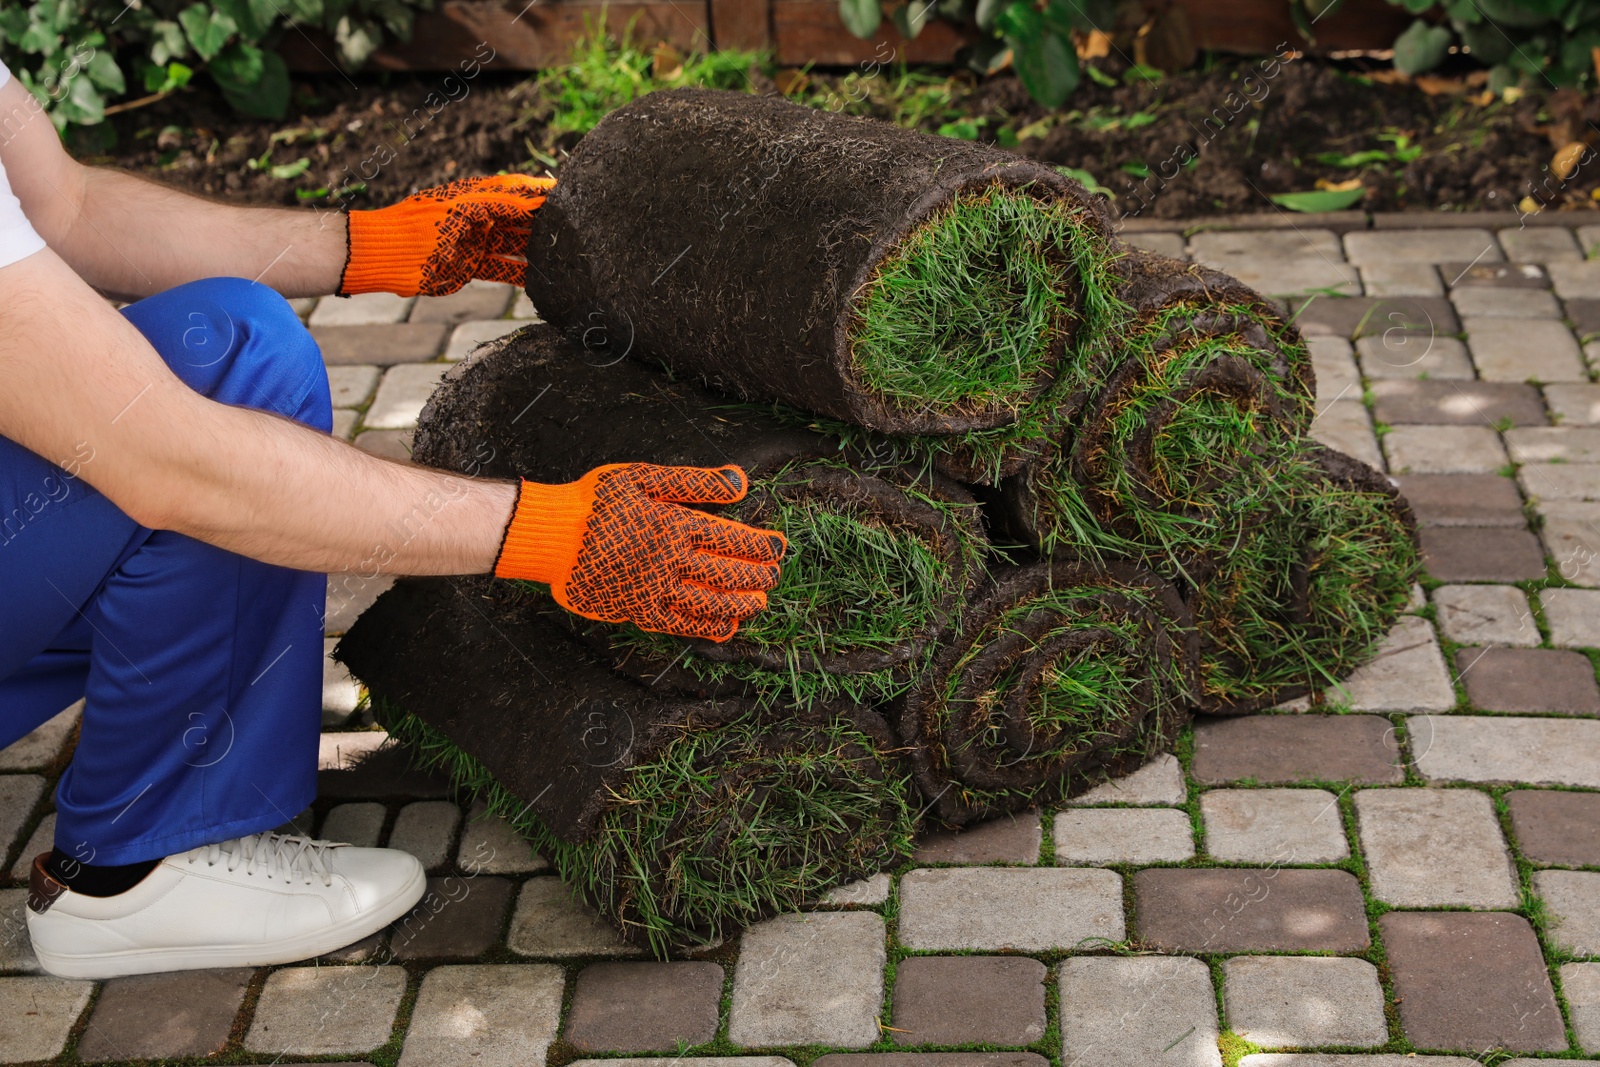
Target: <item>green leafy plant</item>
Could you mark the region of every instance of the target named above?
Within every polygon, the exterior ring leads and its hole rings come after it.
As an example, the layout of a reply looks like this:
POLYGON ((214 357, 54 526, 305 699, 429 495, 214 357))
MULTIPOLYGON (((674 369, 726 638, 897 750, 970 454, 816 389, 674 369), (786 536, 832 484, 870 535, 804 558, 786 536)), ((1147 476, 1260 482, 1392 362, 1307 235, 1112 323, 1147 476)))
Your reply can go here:
POLYGON ((1495 91, 1520 82, 1566 86, 1594 85, 1596 76, 1593 48, 1600 47, 1600 6, 1587 0, 1448 0, 1437 4, 1430 0, 1387 0, 1419 17, 1395 40, 1394 67, 1408 74, 1422 74, 1439 66, 1453 46, 1491 69, 1489 87, 1495 91))
MULTIPOLYGON (((1082 74, 1072 34, 1111 26, 1114 16, 1115 0, 910 0, 893 6, 888 17, 902 38, 913 39, 936 17, 976 30, 977 36, 966 57, 967 64, 980 73, 992 73, 1011 63, 1032 98, 1048 107, 1058 107, 1075 91, 1082 74)), ((882 0, 839 0, 841 20, 850 32, 861 38, 869 38, 879 31, 885 12, 882 0)))
POLYGON ((0 57, 41 103, 58 128, 97 125, 115 111, 145 103, 184 88, 198 71, 209 75, 233 107, 246 114, 277 119, 287 111, 290 92, 289 70, 276 48, 288 33, 321 30, 333 37, 341 63, 359 67, 387 37, 409 39, 415 11, 433 8, 433 0, 149 0, 125 4, 122 0, 35 0, 0 8, 0 57))

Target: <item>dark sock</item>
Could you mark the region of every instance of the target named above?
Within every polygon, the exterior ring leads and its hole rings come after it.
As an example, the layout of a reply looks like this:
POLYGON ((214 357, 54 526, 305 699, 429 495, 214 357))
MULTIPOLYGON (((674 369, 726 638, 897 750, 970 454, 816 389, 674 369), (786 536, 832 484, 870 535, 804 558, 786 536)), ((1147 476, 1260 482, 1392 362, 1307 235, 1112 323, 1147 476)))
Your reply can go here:
POLYGON ((74 892, 93 897, 107 897, 119 894, 138 884, 160 863, 159 859, 123 865, 91 865, 82 862, 54 848, 46 864, 46 870, 51 876, 74 892))

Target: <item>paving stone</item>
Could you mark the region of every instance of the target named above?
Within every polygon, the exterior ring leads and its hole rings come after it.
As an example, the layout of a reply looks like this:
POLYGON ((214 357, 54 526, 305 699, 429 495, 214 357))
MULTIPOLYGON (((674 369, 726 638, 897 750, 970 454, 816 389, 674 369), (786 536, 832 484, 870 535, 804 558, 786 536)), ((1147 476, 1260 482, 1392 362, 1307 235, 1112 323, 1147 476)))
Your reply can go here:
POLYGON ((1222 264, 1237 258, 1258 258, 1291 259, 1303 256, 1341 261, 1345 257, 1338 237, 1331 230, 1298 228, 1293 230, 1221 230, 1196 232, 1189 239, 1189 252, 1194 261, 1226 269, 1222 264))
POLYGON ((642 954, 641 948, 623 943, 614 928, 602 920, 592 909, 575 901, 570 891, 556 877, 535 877, 524 883, 518 896, 507 938, 507 946, 514 952, 524 956, 547 958, 562 958, 578 956, 634 956, 642 954))
POLYGON ((377 365, 354 364, 328 367, 328 377, 334 408, 353 408, 362 406, 371 398, 382 372, 377 365))
POLYGON ((1157 808, 1089 808, 1059 812, 1055 818, 1053 827, 1056 861, 1059 866, 1175 862, 1192 858, 1195 852, 1190 822, 1186 811, 1157 808))
POLYGON ((1572 792, 1561 790, 1515 790, 1507 794, 1512 826, 1519 850, 1523 856, 1535 863, 1600 867, 1600 794, 1572 792))
POLYGON ((333 409, 330 435, 340 440, 351 441, 360 418, 360 414, 352 409, 333 409))
POLYGON ((1215 789, 1200 795, 1207 854, 1216 861, 1289 865, 1327 863, 1346 858, 1349 854, 1336 794, 1320 789, 1268 788, 1264 789, 1215 789))
POLYGON ((1187 957, 1119 956, 1088 956, 1065 959, 1059 966, 1063 1067, 1144 1067, 1155 1062, 1167 1067, 1222 1067, 1215 996, 1208 967, 1201 961, 1187 957))
POLYGON ((1578 227, 1576 231, 1577 241, 1582 258, 1588 258, 1592 256, 1600 256, 1600 226, 1588 225, 1578 227))
POLYGON ((1151 805, 1182 805, 1188 798, 1181 765, 1175 756, 1169 753, 1161 753, 1130 774, 1104 782, 1066 802, 1067 807, 1080 807, 1104 804, 1151 805))
POLYGON ((296 297, 294 298, 286 298, 286 302, 303 322, 319 302, 319 297, 296 297))
POLYGON ((1600 463, 1570 463, 1558 461, 1549 463, 1527 463, 1520 466, 1517 473, 1517 481, 1536 510, 1542 510, 1546 502, 1558 500, 1587 501, 1600 501, 1600 463))
POLYGON ((1404 615, 1392 628, 1372 659, 1327 692, 1328 701, 1343 704, 1355 710, 1414 711, 1442 710, 1455 707, 1455 692, 1431 625, 1425 618, 1404 615))
POLYGON ((1507 258, 1517 263, 1540 263, 1562 261, 1577 261, 1584 258, 1570 229, 1556 227, 1541 227, 1537 228, 1509 229, 1500 230, 1497 235, 1507 258))
POLYGON ((991 863, 1018 863, 1033 864, 1038 862, 1042 835, 1038 811, 1027 811, 1013 815, 1004 816, 956 831, 946 830, 929 832, 919 839, 912 857, 916 863, 984 864, 991 863))
POLYGON ((77 1047, 78 1057, 87 1062, 203 1057, 219 1053, 225 1045, 254 972, 249 967, 142 975, 113 979, 105 983, 77 1047))
POLYGON ((33 974, 43 973, 32 947, 30 935, 26 925, 28 888, 18 887, 0 890, 0 970, 33 974))
POLYGON ((517 320, 538 322, 542 320, 525 291, 518 291, 513 300, 510 312, 510 317, 517 320))
POLYGON ((1525 528, 1460 526, 1454 527, 1425 527, 1418 532, 1425 566, 1431 578, 1448 582, 1507 582, 1533 580, 1546 575, 1545 556, 1538 539, 1525 528))
POLYGON ((28 774, 0 775, 0 852, 8 852, 17 842, 23 828, 30 821, 34 810, 45 791, 46 782, 42 776, 28 774))
POLYGON ((887 902, 892 886, 890 875, 881 872, 866 879, 856 880, 836 887, 828 891, 822 898, 823 903, 835 906, 859 905, 866 906, 874 906, 887 902))
POLYGON ((1600 425, 1600 385, 1585 383, 1556 383, 1543 386, 1544 397, 1551 413, 1563 426, 1587 426, 1600 425))
POLYGON ((42 852, 50 851, 53 846, 54 830, 57 815, 52 812, 45 815, 18 853, 9 873, 12 880, 23 881, 28 880, 33 858, 42 852))
MULTIPOLYGON (((1282 1053, 1260 1053, 1243 1057, 1239 1062, 1240 1067, 1481 1067, 1480 1061, 1471 1058, 1452 1056, 1420 1056, 1414 1053, 1396 1054, 1282 1053)), ((1499 1067, 1509 1067, 1534 1061, 1507 1061, 1499 1067)), ((1541 1067, 1548 1067, 1547 1061, 1538 1061, 1541 1067)))
POLYGON ((1523 291, 1535 290, 1548 291, 1551 283, 1547 272, 1539 265, 1532 263, 1487 262, 1467 263, 1439 263, 1438 269, 1447 286, 1453 290, 1460 288, 1523 291))
POLYGON ((1471 356, 1480 378, 1491 381, 1587 382, 1587 366, 1573 334, 1563 323, 1553 318, 1479 318, 1464 320, 1471 356))
POLYGON ((1589 1053, 1600 1053, 1600 963, 1567 963, 1560 968, 1560 982, 1569 1007, 1572 1024, 1580 1048, 1589 1053))
POLYGON ((1365 784, 1388 784, 1403 781, 1399 744, 1390 721, 1378 715, 1354 715, 1307 714, 1303 715, 1257 715, 1232 718, 1202 718, 1197 721, 1191 772, 1197 781, 1211 785, 1250 779, 1266 784, 1290 784, 1306 780, 1349 781, 1365 784))
POLYGON ((1235 952, 1364 951, 1369 941, 1364 902, 1357 879, 1346 871, 1328 869, 1266 868, 1150 868, 1132 875, 1135 897, 1135 929, 1139 938, 1160 951, 1227 953, 1235 952))
POLYGON ((1320 443, 1355 457, 1380 470, 1385 469, 1385 462, 1378 444, 1366 406, 1357 399, 1346 399, 1331 404, 1317 413, 1310 430, 1311 436, 1320 443))
POLYGON ((426 869, 433 869, 443 865, 451 857, 454 837, 461 820, 461 813, 457 804, 447 801, 421 801, 406 805, 400 812, 390 836, 388 847, 399 849, 417 857, 426 869))
POLYGON ((1372 297, 1330 298, 1315 296, 1289 301, 1289 312, 1296 316, 1294 320, 1306 335, 1325 334, 1350 338, 1369 336, 1386 336, 1397 342, 1399 334, 1410 332, 1439 338, 1460 332, 1460 323, 1449 300, 1439 298, 1415 297, 1376 298, 1372 297))
POLYGON ((312 1056, 364 1053, 388 1042, 397 1011, 406 988, 406 972, 399 966, 289 967, 269 974, 255 1009, 254 1020, 243 1042, 247 1051, 292 1056, 312 1056))
POLYGON ((422 296, 417 299, 408 316, 408 321, 415 323, 441 323, 454 324, 468 321, 498 319, 505 315, 513 297, 521 291, 512 285, 475 279, 454 293, 442 296, 422 296))
POLYGON ((458 850, 456 863, 459 868, 470 874, 526 874, 550 869, 549 862, 533 850, 532 844, 519 836, 505 818, 487 816, 481 801, 472 806, 462 830, 461 844, 458 850))
POLYGON ((1450 296, 1459 316, 1467 323, 1470 344, 1474 318, 1503 318, 1515 320, 1544 319, 1559 325, 1564 311, 1553 294, 1546 290, 1511 288, 1496 288, 1472 286, 1455 289, 1450 296))
POLYGON ((1398 331, 1363 336, 1356 343, 1361 369, 1366 377, 1376 380, 1472 380, 1476 376, 1465 345, 1457 338, 1429 333, 1398 331))
POLYGON ((311 313, 307 323, 311 326, 361 326, 399 323, 405 320, 415 301, 416 297, 403 297, 388 293, 365 293, 347 297, 321 299, 311 313))
POLYGON ((561 1013, 564 976, 558 965, 456 965, 433 968, 423 979, 405 1039, 398 1067, 544 1067, 547 1049, 557 1033, 561 1013))
POLYGON ((1355 799, 1358 828, 1374 898, 1397 907, 1438 907, 1515 908, 1519 900, 1517 879, 1489 796, 1476 790, 1460 789, 1403 788, 1359 791, 1355 799))
POLYGON ((623 1052, 664 1051, 706 1043, 716 1037, 724 976, 721 966, 707 962, 640 962, 636 963, 601 963, 588 966, 578 976, 564 1036, 578 1050, 623 1052))
POLYGON ((1502 526, 1525 527, 1526 519, 1522 509, 1522 499, 1512 479, 1496 474, 1397 474, 1392 476, 1423 526, 1502 526))
POLYGON ((501 338, 523 327, 525 323, 513 320, 495 319, 496 320, 462 322, 454 328, 445 351, 445 359, 453 361, 462 360, 480 345, 501 338))
POLYGON ((1600 721, 1557 718, 1519 718, 1507 716, 1451 716, 1419 715, 1407 720, 1411 747, 1418 771, 1426 778, 1439 781, 1514 782, 1536 785, 1563 785, 1600 789, 1600 721))
POLYGON ((1140 233, 1126 233, 1122 235, 1124 241, 1136 248, 1181 260, 1187 259, 1185 239, 1181 233, 1169 232, 1144 232, 1140 233))
POLYGON ((1497 262, 1502 258, 1499 245, 1489 230, 1472 228, 1433 230, 1421 229, 1347 233, 1344 238, 1346 256, 1352 263, 1401 262, 1435 263, 1450 262, 1497 262))
POLYGON ((1397 426, 1384 435, 1382 443, 1389 469, 1399 473, 1485 473, 1497 471, 1508 465, 1506 452, 1497 433, 1489 426, 1397 426))
POLYGON ((818 1044, 849 1048, 874 1044, 879 1038, 878 1016, 882 1003, 886 956, 884 919, 872 912, 788 914, 751 926, 743 933, 733 986, 727 1038, 734 1044, 747 1047, 818 1044))
POLYGON ((1492 426, 1505 420, 1514 425, 1543 426, 1546 421, 1544 405, 1538 389, 1531 385, 1500 382, 1389 379, 1374 381, 1371 386, 1374 401, 1373 414, 1378 421, 1394 425, 1419 424, 1472 426, 1492 426))
POLYGON ((1374 263, 1359 267, 1365 294, 1371 297, 1443 297, 1444 291, 1438 272, 1433 265, 1425 263, 1401 262, 1397 263, 1374 263))
POLYGON ((1600 715, 1600 686, 1596 685, 1594 667, 1585 655, 1571 651, 1490 646, 1458 650, 1456 658, 1457 670, 1465 684, 1469 701, 1480 710, 1517 713, 1546 712, 1574 715, 1600 715))
POLYGON ((1540 536, 1558 574, 1565 579, 1581 586, 1590 587, 1600 586, 1600 503, 1576 500, 1545 500, 1538 503, 1538 512, 1543 521, 1540 536))
MULTIPOLYGON (((1018 1052, 924 1053, 916 1052, 896 1052, 892 1053, 831 1053, 813 1060, 813 1067, 1048 1067, 1049 1061, 1036 1053, 1018 1052)), ((703 1067, 725 1067, 732 1062, 736 1067, 739 1061, 720 1059, 699 1061, 703 1067)), ((675 1060, 661 1062, 655 1067, 676 1067, 680 1063, 695 1063, 675 1060)), ((627 1067, 636 1067, 637 1062, 649 1065, 648 1060, 631 1062, 627 1067)), ((614 1067, 614 1062, 603 1067, 614 1067)), ((780 1060, 780 1065, 789 1062, 780 1060)))
POLYGON ((329 574, 324 630, 328 634, 343 634, 365 610, 384 592, 393 585, 394 577, 386 575, 374 578, 354 573, 329 574))
POLYGON ((372 454, 404 463, 410 463, 413 452, 415 429, 396 430, 392 428, 391 429, 366 430, 357 436, 353 443, 359 448, 372 454))
POLYGON ((1329 384, 1341 387, 1354 382, 1359 389, 1359 371, 1355 361, 1353 345, 1348 339, 1324 335, 1318 335, 1305 338, 1311 356, 1320 395, 1329 384))
POLYGON ((1113 872, 1095 869, 978 867, 913 870, 900 879, 899 938, 906 947, 914 949, 1014 949, 1026 952, 1070 948, 1089 938, 1121 940, 1125 932, 1121 893, 1122 879, 1113 872))
POLYGON ((1321 256, 1307 250, 1302 242, 1301 252, 1288 256, 1239 255, 1205 262, 1226 272, 1253 289, 1269 296, 1296 296, 1324 291, 1332 291, 1345 296, 1358 297, 1363 293, 1358 269, 1336 257, 1321 256))
POLYGON ((1347 958, 1246 956, 1225 960, 1222 965, 1225 1011, 1229 1029, 1259 1046, 1342 1046, 1371 1047, 1388 1042, 1383 993, 1376 967, 1364 960, 1347 958))
POLYGON ((447 366, 443 364, 416 364, 391 367, 385 374, 364 420, 366 427, 374 429, 404 429, 414 427, 421 410, 438 385, 447 366))
POLYGON ((1600 427, 1563 427, 1528 427, 1511 429, 1504 434, 1511 457, 1516 463, 1534 463, 1558 461, 1568 463, 1600 463, 1600 427))
POLYGON ((341 804, 330 810, 325 818, 319 833, 322 839, 344 842, 361 847, 378 847, 387 809, 383 805, 371 802, 341 804))
POLYGON ((1600 299, 1567 299, 1562 301, 1566 318, 1572 322, 1575 332, 1581 340, 1587 340, 1600 332, 1600 299))
POLYGON ((1493 644, 1515 646, 1537 646, 1541 638, 1526 596, 1519 588, 1506 585, 1446 585, 1435 589, 1432 596, 1440 629, 1445 637, 1460 644, 1493 644))
POLYGON ((368 364, 384 367, 430 361, 438 356, 444 344, 447 327, 443 324, 419 324, 399 323, 374 326, 335 326, 313 327, 311 332, 321 351, 324 363, 330 366, 368 364))
POLYGON ((318 792, 321 797, 331 799, 365 799, 443 797, 452 792, 448 775, 437 769, 423 770, 413 766, 411 753, 397 746, 380 747, 387 737, 381 730, 323 734, 319 754, 318 792))
POLYGON ((0 977, 0 1063, 19 1063, 52 1059, 63 1051, 71 1029, 89 1002, 95 987, 92 982, 68 980, 45 976, 0 977))
POLYGON ((5 772, 40 769, 52 764, 62 753, 81 719, 84 702, 79 700, 0 751, 0 770, 5 772))
MULTIPOLYGON (((786 1058, 774 1056, 729 1056, 687 1057, 674 1056, 670 1057, 631 1057, 627 1067, 794 1067, 793 1061, 786 1058)), ((567 1067, 617 1067, 616 1059, 582 1059, 573 1061, 567 1067)), ((814 1063, 821 1063, 825 1060, 867 1060, 875 1058, 872 1054, 835 1054, 820 1058, 814 1063)), ((886 1060, 897 1054, 878 1054, 886 1060)))
POLYGON ((355 711, 360 699, 359 685, 343 665, 332 658, 332 651, 338 639, 326 638, 324 644, 322 687, 322 728, 343 726, 355 711))
POLYGON ((1534 892, 1543 900, 1550 919, 1547 934, 1552 945, 1580 957, 1600 957, 1600 873, 1582 871, 1544 870, 1533 872, 1532 879, 1534 892))
POLYGON ((1551 262, 1546 266, 1556 293, 1565 300, 1574 299, 1600 299, 1600 261, 1579 261, 1575 262, 1551 262))
POLYGON ((485 875, 469 877, 450 875, 429 878, 425 894, 410 914, 395 923, 389 941, 390 954, 397 960, 449 958, 472 959, 483 955, 498 945, 515 885, 508 879, 485 875))
POLYGON ((1534 931, 1524 918, 1506 913, 1396 912, 1383 915, 1379 921, 1403 1031, 1411 1043, 1424 1048, 1473 1051, 1499 1047, 1514 1051, 1554 1051, 1567 1049, 1564 1027, 1534 931))
POLYGON ((977 1043, 1006 1046, 1029 1045, 1043 1036, 1047 1024, 1044 983, 1047 971, 1043 963, 1028 958, 960 956, 956 957, 910 957, 897 964, 893 996, 893 1039, 900 1045, 953 1045, 977 1043))

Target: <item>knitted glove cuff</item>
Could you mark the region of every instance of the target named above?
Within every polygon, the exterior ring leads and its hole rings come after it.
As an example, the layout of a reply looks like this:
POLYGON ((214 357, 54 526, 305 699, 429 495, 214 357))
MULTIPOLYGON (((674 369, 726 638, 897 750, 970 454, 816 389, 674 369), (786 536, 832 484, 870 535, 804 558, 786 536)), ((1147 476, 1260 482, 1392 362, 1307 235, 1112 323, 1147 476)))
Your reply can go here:
POLYGON ((494 576, 542 582, 557 587, 563 584, 575 565, 593 507, 593 487, 582 481, 555 485, 540 484, 524 480, 496 562, 494 576))

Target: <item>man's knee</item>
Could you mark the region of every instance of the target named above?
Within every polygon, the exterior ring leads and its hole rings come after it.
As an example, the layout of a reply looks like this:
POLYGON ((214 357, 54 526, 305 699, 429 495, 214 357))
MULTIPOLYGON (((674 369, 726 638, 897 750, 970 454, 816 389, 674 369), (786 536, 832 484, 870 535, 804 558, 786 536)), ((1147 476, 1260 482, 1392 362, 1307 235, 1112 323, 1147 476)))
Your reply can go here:
POLYGON ((191 282, 129 306, 123 313, 146 336, 176 374, 197 391, 220 402, 272 411, 327 432, 331 427, 331 410, 326 373, 319 347, 288 302, 270 287, 243 279, 219 278, 191 282))

